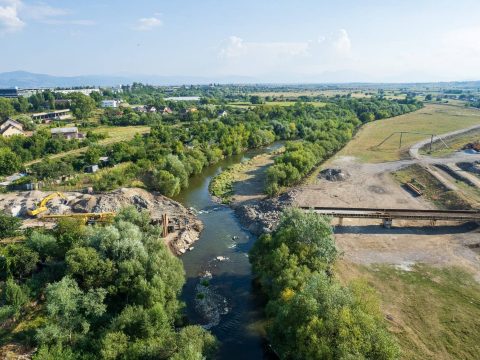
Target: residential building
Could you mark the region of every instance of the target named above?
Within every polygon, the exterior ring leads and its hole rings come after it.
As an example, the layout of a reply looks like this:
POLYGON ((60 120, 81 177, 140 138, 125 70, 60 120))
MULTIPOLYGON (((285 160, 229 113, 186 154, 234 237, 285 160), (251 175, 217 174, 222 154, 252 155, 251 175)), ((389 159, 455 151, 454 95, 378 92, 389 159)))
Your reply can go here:
POLYGON ((0 124, 0 135, 3 137, 9 137, 15 135, 20 135, 24 136, 26 134, 23 130, 23 125, 20 123, 12 119, 7 119, 7 120, 0 124))
POLYGON ((53 137, 63 137, 63 138, 68 140, 73 139, 84 139, 85 135, 84 134, 79 132, 77 127, 64 127, 60 128, 53 128, 51 129, 51 133, 53 137))
POLYGON ((146 113, 147 111, 147 110, 146 106, 142 106, 144 105, 140 106, 137 106, 132 109, 135 111, 141 113, 146 113))
POLYGON ((158 112, 164 115, 172 114, 173 112, 170 108, 166 106, 163 106, 158 109, 158 112))
POLYGON ((120 105, 120 101, 116 100, 103 100, 101 103, 101 107, 104 108, 116 108, 120 105))
POLYGON ((218 112, 218 116, 220 117, 224 117, 228 115, 228 112, 225 110, 221 110, 218 112))

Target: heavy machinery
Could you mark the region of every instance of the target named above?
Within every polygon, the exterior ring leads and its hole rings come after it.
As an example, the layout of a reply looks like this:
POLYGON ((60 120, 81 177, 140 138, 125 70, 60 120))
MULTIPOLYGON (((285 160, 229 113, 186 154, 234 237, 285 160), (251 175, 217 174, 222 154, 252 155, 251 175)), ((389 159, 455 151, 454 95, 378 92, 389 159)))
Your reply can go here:
POLYGON ((49 209, 47 207, 48 202, 55 198, 60 197, 66 202, 67 198, 63 193, 59 192, 54 193, 50 194, 44 198, 33 208, 26 211, 28 215, 37 217, 37 219, 41 220, 69 218, 80 219, 86 224, 91 224, 99 222, 103 223, 107 223, 112 222, 116 214, 117 213, 112 212, 92 213, 80 213, 60 214, 56 214, 40 215, 49 209))
POLYGON ((69 218, 78 219, 82 220, 85 224, 104 223, 111 223, 116 215, 116 212, 105 212, 101 213, 79 213, 63 214, 45 215, 41 217, 42 220, 53 219, 58 219, 69 218))
POLYGON ((27 210, 27 214, 30 216, 36 216, 48 210, 47 206, 46 206, 49 201, 57 197, 58 197, 62 198, 66 203, 67 199, 67 198, 63 193, 59 192, 55 192, 55 193, 50 194, 44 198, 37 204, 36 204, 34 208, 30 209, 27 210))

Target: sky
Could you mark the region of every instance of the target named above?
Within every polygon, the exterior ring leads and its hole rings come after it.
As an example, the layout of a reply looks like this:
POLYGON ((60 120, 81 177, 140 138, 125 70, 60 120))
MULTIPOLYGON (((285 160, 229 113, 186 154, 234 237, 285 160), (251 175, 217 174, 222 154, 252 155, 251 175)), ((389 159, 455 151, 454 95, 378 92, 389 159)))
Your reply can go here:
POLYGON ((135 75, 196 76, 215 79, 234 76, 266 82, 410 82, 480 80, 480 0, 289 0, 156 0, 109 0, 0 0, 0 72, 21 70, 62 76, 85 75, 135 75))

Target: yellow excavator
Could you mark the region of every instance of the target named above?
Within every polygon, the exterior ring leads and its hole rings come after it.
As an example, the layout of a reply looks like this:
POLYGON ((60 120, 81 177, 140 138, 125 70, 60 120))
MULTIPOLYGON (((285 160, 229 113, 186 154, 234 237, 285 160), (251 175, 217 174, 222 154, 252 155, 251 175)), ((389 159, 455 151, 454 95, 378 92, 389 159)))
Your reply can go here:
POLYGON ((69 218, 78 219, 82 221, 86 224, 105 223, 112 223, 116 214, 115 212, 104 212, 102 213, 81 213, 65 214, 45 215, 40 218, 43 219, 56 219, 69 218))
POLYGON ((57 197, 58 197, 62 198, 66 203, 67 199, 67 198, 63 193, 59 192, 55 192, 55 193, 50 194, 44 198, 37 204, 36 204, 34 208, 30 209, 27 210, 27 214, 30 216, 36 216, 48 210, 47 206, 46 206, 49 201, 57 197))
POLYGON ((50 194, 44 198, 33 208, 26 211, 28 215, 37 217, 40 220, 54 219, 71 218, 78 219, 82 221, 87 224, 91 224, 99 222, 106 223, 112 222, 116 214, 115 212, 91 213, 86 213, 56 214, 37 216, 48 210, 47 206, 48 202, 55 198, 60 197, 66 202, 67 198, 63 193, 59 192, 54 193, 50 194))

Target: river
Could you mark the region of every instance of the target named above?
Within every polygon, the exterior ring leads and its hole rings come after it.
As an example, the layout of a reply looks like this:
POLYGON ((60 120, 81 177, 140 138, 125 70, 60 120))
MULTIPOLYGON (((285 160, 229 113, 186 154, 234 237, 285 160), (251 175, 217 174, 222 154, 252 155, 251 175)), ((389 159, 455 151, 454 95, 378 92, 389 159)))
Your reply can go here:
POLYGON ((211 179, 226 167, 259 154, 277 149, 283 144, 275 143, 268 147, 248 151, 241 155, 233 156, 205 169, 200 175, 191 178, 187 189, 175 198, 185 206, 194 208, 199 212, 199 216, 205 227, 193 249, 181 257, 187 276, 186 284, 183 289, 182 298, 186 305, 187 316, 192 323, 206 326, 220 340, 219 359, 275 359, 268 351, 264 339, 260 332, 259 322, 262 321, 262 306, 260 297, 253 292, 251 267, 247 255, 256 238, 241 227, 232 209, 214 202, 208 190, 211 179), (206 319, 196 305, 204 303, 206 293, 213 307, 213 315, 206 319))

